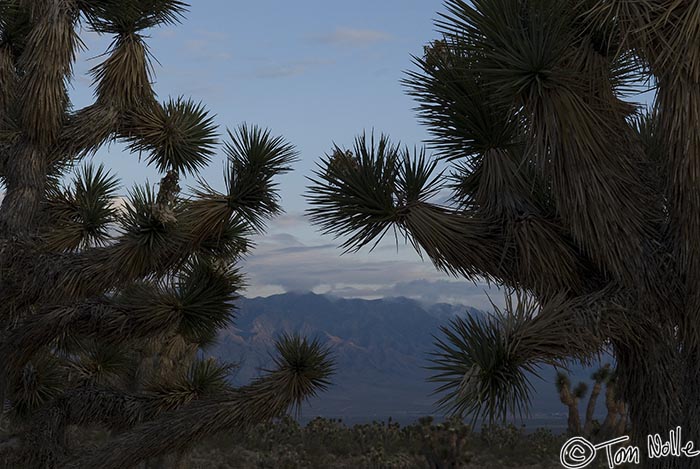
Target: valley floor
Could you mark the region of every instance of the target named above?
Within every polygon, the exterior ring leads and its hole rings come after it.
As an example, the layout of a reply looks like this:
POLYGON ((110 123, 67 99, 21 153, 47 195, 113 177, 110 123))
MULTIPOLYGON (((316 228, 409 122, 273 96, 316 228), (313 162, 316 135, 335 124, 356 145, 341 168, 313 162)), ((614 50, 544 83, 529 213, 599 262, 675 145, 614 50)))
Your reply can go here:
POLYGON ((561 467, 558 463, 558 454, 565 437, 544 429, 532 431, 511 425, 486 427, 477 432, 461 422, 454 420, 436 424, 428 417, 413 425, 401 426, 395 422, 364 424, 346 426, 341 421, 318 418, 303 426, 291 419, 285 419, 274 424, 262 425, 243 435, 230 434, 217 437, 198 446, 191 454, 189 467, 193 469, 293 469, 310 468, 367 469, 492 468, 517 468, 540 469, 561 467))

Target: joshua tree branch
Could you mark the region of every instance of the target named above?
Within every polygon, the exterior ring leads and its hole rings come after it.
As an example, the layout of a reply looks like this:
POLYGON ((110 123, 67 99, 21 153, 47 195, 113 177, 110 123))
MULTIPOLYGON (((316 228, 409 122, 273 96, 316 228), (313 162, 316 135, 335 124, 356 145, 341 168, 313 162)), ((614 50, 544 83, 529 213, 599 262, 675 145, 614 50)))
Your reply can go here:
POLYGON ((596 278, 591 267, 570 242, 554 230, 554 224, 534 215, 522 217, 507 224, 482 216, 478 211, 471 213, 456 212, 430 204, 421 202, 400 210, 399 224, 408 232, 415 247, 425 252, 439 269, 469 278, 483 277, 510 285, 526 285, 534 291, 568 291, 581 293, 590 290, 596 278))
POLYGON ((52 162, 72 160, 81 156, 94 153, 104 144, 114 138, 119 126, 121 116, 117 109, 105 103, 98 102, 81 109, 69 115, 61 130, 55 154, 51 155, 52 162))
MULTIPOLYGON (((37 253, 36 248, 30 243, 19 241, 13 242, 5 241, 0 252, 0 311, 7 308, 22 309, 34 303, 39 298, 51 298, 58 304, 99 296, 117 286, 123 286, 152 275, 161 276, 180 266, 189 256, 210 245, 218 245, 221 226, 228 220, 219 218, 214 227, 198 225, 191 215, 185 212, 164 242, 154 245, 140 244, 139 239, 126 233, 109 246, 90 248, 77 253, 37 253)), ((245 251, 248 245, 241 232, 236 232, 226 243, 235 245, 235 252, 245 251)))
POLYGON ((13 253, 5 253, 5 265, 6 273, 12 271, 16 277, 10 281, 21 288, 3 288, 0 297, 5 305, 12 303, 15 308, 22 308, 32 304, 40 298, 54 298, 58 303, 98 296, 117 285, 124 285, 150 274, 163 273, 176 266, 189 251, 177 250, 183 246, 167 247, 157 252, 144 252, 127 239, 122 239, 110 246, 93 248, 77 253, 47 253, 37 257, 32 256, 37 252, 25 243, 14 243, 13 253), (128 262, 136 256, 146 259, 152 256, 149 261, 129 267, 128 262), (29 271, 21 271, 29 266, 29 271))
POLYGON ((0 143, 0 179, 4 179, 5 175, 5 170, 9 156, 9 145, 7 145, 0 143))
MULTIPOLYGON (((327 385, 326 379, 333 371, 326 352, 317 349, 308 354, 304 364, 287 355, 280 349, 283 358, 277 361, 277 368, 251 384, 228 394, 194 402, 185 408, 172 412, 138 426, 97 449, 63 465, 69 468, 85 468, 100 467, 104 469, 122 469, 126 460, 133 466, 146 459, 168 454, 187 448, 203 438, 231 428, 244 429, 256 423, 280 416, 292 406, 297 406, 327 385), (169 428, 169 438, 162 438, 163 428, 169 428)), ((311 344, 312 349, 318 346, 311 344)))
POLYGON ((171 310, 151 308, 144 304, 138 309, 105 298, 85 301, 81 303, 65 306, 48 307, 25 320, 6 334, 6 338, 0 344, 0 354, 4 357, 4 366, 16 369, 31 358, 38 351, 60 337, 75 337, 96 339, 103 343, 118 343, 125 340, 163 336, 177 327, 175 307, 171 310))
MULTIPOLYGON (((454 275, 470 278, 486 278, 500 284, 525 287, 541 293, 568 290, 574 295, 589 293, 606 285, 606 281, 568 235, 561 222, 540 214, 537 203, 529 200, 529 183, 515 164, 505 165, 515 181, 501 180, 498 187, 504 200, 492 207, 467 205, 466 209, 456 209, 430 203, 431 198, 443 188, 434 173, 436 162, 430 162, 422 155, 402 154, 383 136, 377 144, 363 136, 357 139, 354 152, 338 149, 321 164, 310 187, 309 200, 312 206, 308 212, 312 220, 326 233, 349 238, 342 245, 350 251, 378 241, 392 228, 398 228, 419 252, 425 252, 438 268, 454 275)), ((490 160, 499 161, 511 153, 489 153, 490 160)), ((489 180, 499 179, 494 175, 489 180)))
MULTIPOLYGON (((7 192, 0 209, 0 236, 26 236, 35 229, 45 184, 48 149, 56 139, 68 100, 65 80, 70 74, 78 41, 74 26, 77 18, 71 2, 58 1, 42 2, 32 7, 33 28, 26 38, 27 43, 16 65, 23 77, 18 87, 18 97, 22 103, 17 122, 22 133, 17 152, 4 169, 5 181, 7 192)), ((8 66, 7 60, 3 60, 4 67, 8 66)))
POLYGON ((141 396, 104 389, 82 388, 68 391, 50 406, 37 413, 25 431, 10 438, 0 446, 8 446, 5 452, 29 467, 54 467, 57 460, 65 458, 68 450, 65 440, 65 431, 67 426, 72 424, 101 423, 106 424, 111 428, 126 428, 148 417, 148 413, 144 411, 147 406, 148 399, 141 396))

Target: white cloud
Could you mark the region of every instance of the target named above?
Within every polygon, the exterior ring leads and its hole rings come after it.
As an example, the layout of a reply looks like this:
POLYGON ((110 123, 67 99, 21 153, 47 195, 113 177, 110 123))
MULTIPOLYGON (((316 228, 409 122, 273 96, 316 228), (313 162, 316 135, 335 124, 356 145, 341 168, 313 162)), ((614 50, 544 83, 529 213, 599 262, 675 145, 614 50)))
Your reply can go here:
POLYGON ((156 34, 157 37, 167 39, 172 39, 178 36, 178 33, 175 27, 166 27, 158 30, 156 34))
POLYGON ((443 302, 463 304, 489 310, 490 303, 486 290, 499 303, 501 295, 497 291, 491 290, 483 283, 475 284, 463 279, 456 279, 437 271, 429 261, 422 262, 409 246, 401 246, 397 252, 392 240, 385 243, 393 249, 378 249, 372 252, 351 253, 342 255, 335 242, 308 231, 308 222, 300 216, 287 215, 279 224, 273 222, 270 227, 270 234, 256 239, 256 247, 243 266, 249 286, 245 294, 249 296, 264 296, 285 291, 311 291, 343 297, 350 297, 371 299, 395 296, 403 296, 429 303, 443 302))
POLYGON ((204 60, 215 61, 222 60, 226 61, 231 59, 232 55, 229 51, 225 50, 212 39, 199 37, 201 38, 187 40, 184 44, 184 49, 186 53, 196 60, 204 60))
POLYGON ((363 46, 386 41, 391 39, 391 35, 382 31, 367 29, 359 29, 343 27, 338 27, 332 32, 325 34, 316 37, 316 41, 321 43, 342 45, 349 46, 363 46))
POLYGON ((425 279, 416 279, 396 283, 392 285, 381 285, 371 288, 360 288, 349 286, 336 288, 325 291, 317 290, 316 293, 327 293, 346 298, 356 298, 373 299, 391 297, 405 297, 429 304, 441 303, 460 304, 474 307, 481 310, 492 310, 492 300, 496 305, 503 306, 503 293, 494 287, 490 287, 484 283, 475 284, 463 279, 439 280, 425 279))
POLYGON ((224 41, 229 39, 229 34, 223 32, 217 31, 205 30, 201 29, 196 31, 197 34, 210 40, 215 41, 224 41))
POLYGON ((324 65, 333 63, 333 60, 307 59, 300 60, 267 65, 259 67, 255 73, 255 78, 279 78, 297 76, 304 74, 314 68, 324 65))

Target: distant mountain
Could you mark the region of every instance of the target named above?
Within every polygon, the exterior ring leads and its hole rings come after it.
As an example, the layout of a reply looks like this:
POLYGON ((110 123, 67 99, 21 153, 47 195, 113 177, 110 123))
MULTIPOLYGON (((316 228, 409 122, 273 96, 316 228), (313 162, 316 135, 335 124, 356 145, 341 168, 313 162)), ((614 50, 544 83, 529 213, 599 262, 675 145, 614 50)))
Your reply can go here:
MULTIPOLYGON (((303 416, 341 417, 347 421, 368 421, 390 417, 407 423, 420 416, 435 414, 433 390, 435 385, 426 382, 429 353, 434 350, 433 335, 439 334, 439 327, 457 315, 480 315, 487 314, 469 306, 443 304, 423 305, 416 301, 404 298, 389 298, 378 300, 344 299, 310 293, 289 293, 265 298, 243 298, 237 303, 238 309, 234 325, 223 332, 209 354, 241 364, 233 378, 234 384, 244 384, 270 366, 274 339, 285 332, 299 332, 309 337, 317 337, 332 347, 337 361, 337 373, 334 377, 333 386, 303 409, 303 416)), ((563 420, 564 409, 554 389, 554 369, 544 369, 542 375, 547 381, 533 380, 537 392, 533 403, 534 417, 547 420, 563 420)), ((589 371, 578 369, 574 371, 575 379, 588 379, 589 371)))
POLYGON ((426 312, 440 320, 442 324, 457 316, 464 316, 465 314, 472 315, 482 315, 486 313, 470 306, 449 304, 445 303, 439 303, 435 304, 424 306, 426 312))

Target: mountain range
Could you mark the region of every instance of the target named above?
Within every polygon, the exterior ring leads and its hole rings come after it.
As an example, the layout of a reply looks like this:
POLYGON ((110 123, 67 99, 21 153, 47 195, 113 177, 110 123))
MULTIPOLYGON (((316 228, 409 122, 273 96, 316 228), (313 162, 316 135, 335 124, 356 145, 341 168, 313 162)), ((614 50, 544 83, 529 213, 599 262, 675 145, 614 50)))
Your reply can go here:
MULTIPOLYGON (((245 384, 271 366, 274 341, 283 333, 298 332, 308 337, 317 337, 332 348, 337 364, 337 371, 330 389, 310 401, 301 411, 304 420, 318 416, 341 418, 347 422, 362 422, 392 418, 402 423, 408 423, 423 415, 436 415, 434 384, 427 382, 430 353, 434 350, 434 336, 440 334, 439 327, 458 315, 483 315, 488 314, 466 305, 436 304, 425 305, 407 298, 388 298, 376 300, 346 299, 308 293, 286 293, 265 298, 241 298, 236 304, 237 309, 233 324, 220 334, 218 342, 208 354, 240 365, 230 379, 237 385, 245 384)), ((560 402, 554 386, 555 369, 543 368, 539 379, 533 378, 534 391, 531 417, 525 424, 556 426, 565 424, 565 408, 560 402)), ((572 380, 588 380, 591 371, 574 366, 572 380)))

